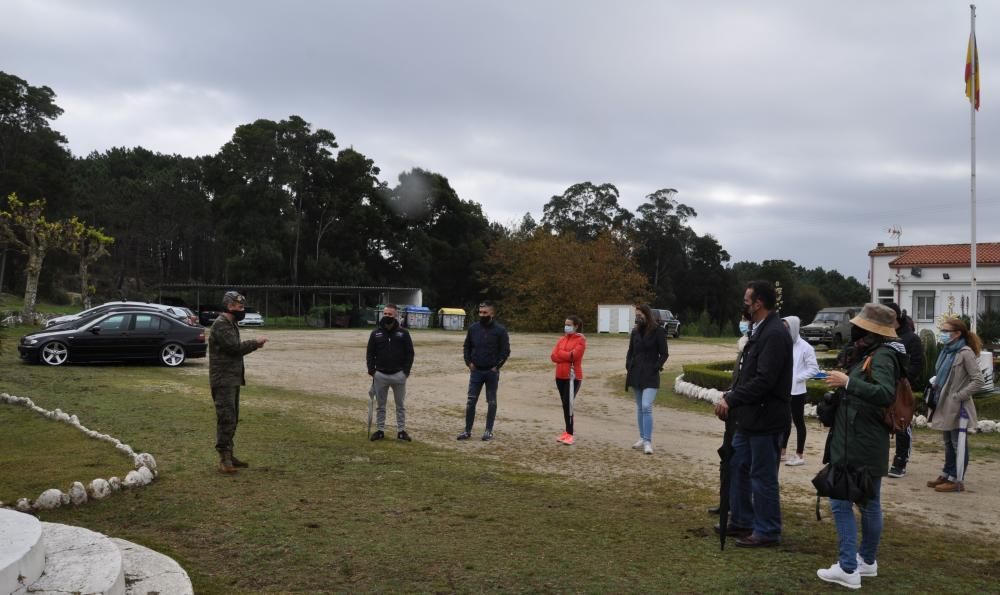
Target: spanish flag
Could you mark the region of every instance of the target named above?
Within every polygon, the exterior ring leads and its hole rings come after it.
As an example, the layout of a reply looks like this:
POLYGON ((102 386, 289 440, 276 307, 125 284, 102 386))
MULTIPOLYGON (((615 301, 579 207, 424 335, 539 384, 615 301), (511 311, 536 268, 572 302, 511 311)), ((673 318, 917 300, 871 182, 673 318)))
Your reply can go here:
POLYGON ((965 68, 966 95, 972 103, 974 94, 974 106, 978 112, 980 105, 980 72, 978 56, 978 50, 974 33, 970 37, 967 52, 967 58, 965 68))

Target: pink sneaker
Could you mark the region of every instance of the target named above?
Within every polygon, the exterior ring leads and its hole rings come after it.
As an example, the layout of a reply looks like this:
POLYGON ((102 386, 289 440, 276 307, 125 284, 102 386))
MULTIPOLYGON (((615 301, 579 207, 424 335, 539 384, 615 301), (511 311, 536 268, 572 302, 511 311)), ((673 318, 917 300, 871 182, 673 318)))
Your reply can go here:
POLYGON ((565 441, 569 435, 567 432, 563 432, 561 436, 557 438, 557 442, 564 443, 565 443, 565 441))
POLYGON ((568 445, 573 445, 574 443, 574 436, 570 434, 567 433, 565 439, 561 440, 562 443, 568 445))

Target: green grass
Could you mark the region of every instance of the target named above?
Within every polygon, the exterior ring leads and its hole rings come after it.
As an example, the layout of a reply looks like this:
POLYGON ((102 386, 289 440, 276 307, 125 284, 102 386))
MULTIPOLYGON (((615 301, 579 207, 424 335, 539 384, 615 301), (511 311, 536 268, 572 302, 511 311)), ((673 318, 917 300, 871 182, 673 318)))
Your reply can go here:
MULTIPOLYGON (((162 475, 152 485, 82 507, 42 513, 42 520, 77 524, 155 548, 177 559, 191 575, 197 593, 304 592, 794 592, 837 591, 815 579, 815 568, 828 566, 836 554, 836 535, 827 513, 823 522, 813 521, 810 499, 785 500, 785 545, 770 552, 744 551, 731 546, 721 553, 704 508, 715 501, 714 486, 690 483, 685 469, 664 477, 580 481, 532 472, 495 460, 416 443, 368 442, 357 420, 317 412, 325 404, 338 404, 341 399, 251 385, 243 393, 237 452, 254 466, 234 477, 214 472, 214 415, 205 377, 154 366, 74 366, 59 369, 22 365, 8 351, 0 360, 4 391, 33 398, 42 406, 76 413, 87 426, 112 434, 157 457, 162 475)), ((1000 556, 992 544, 974 535, 942 533, 889 519, 879 560, 881 578, 865 582, 866 592, 928 591, 943 583, 958 592, 993 591, 1000 574, 1000 556)), ((4 478, 21 491, 24 473, 4 478)), ((25 470, 31 467, 30 453, 18 456, 25 470)), ((670 404, 672 391, 660 390, 670 404)))
POLYGON ((92 439, 67 424, 48 419, 24 407, 0 405, 0 428, 17 430, 0 432, 0 477, 11 478, 0 482, 0 501, 12 504, 19 498, 24 497, 33 500, 44 490, 55 487, 67 493, 73 481, 80 481, 85 485, 95 478, 123 477, 132 467, 132 461, 120 453, 109 443, 92 439), (24 462, 31 460, 30 473, 26 473, 24 462))

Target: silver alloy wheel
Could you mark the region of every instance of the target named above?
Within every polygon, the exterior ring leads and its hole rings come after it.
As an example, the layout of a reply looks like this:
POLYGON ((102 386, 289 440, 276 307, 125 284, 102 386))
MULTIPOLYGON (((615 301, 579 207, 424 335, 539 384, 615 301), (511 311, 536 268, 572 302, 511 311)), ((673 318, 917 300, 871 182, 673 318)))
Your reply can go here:
POLYGON ((165 365, 169 367, 175 367, 180 365, 186 360, 186 354, 184 348, 180 345, 176 343, 169 343, 162 348, 160 354, 160 361, 165 365))
POLYGON ((46 344, 42 347, 41 354, 41 361, 47 365, 56 366, 64 364, 68 359, 68 349, 65 343, 54 341, 46 344))

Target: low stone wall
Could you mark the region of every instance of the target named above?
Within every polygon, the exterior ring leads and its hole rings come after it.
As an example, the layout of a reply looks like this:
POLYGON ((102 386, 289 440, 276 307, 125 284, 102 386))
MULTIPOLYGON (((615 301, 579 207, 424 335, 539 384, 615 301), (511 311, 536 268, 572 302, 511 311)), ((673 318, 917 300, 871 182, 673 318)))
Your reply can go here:
MULTIPOLYGON (((132 489, 144 486, 153 481, 158 474, 155 458, 149 453, 137 453, 127 444, 109 435, 89 429, 82 425, 76 415, 70 415, 58 409, 51 411, 35 405, 31 399, 0 393, 0 403, 24 407, 48 418, 71 425, 91 438, 105 441, 113 444, 120 453, 129 458, 134 467, 121 478, 115 476, 107 479, 97 478, 85 485, 80 481, 73 482, 67 492, 54 488, 46 489, 34 501, 24 496, 8 506, 23 512, 51 509, 71 504, 77 506, 84 504, 90 499, 100 500, 124 489, 132 489)), ((0 507, 5 507, 4 503, 0 502, 0 507)))
MULTIPOLYGON (((723 392, 716 389, 701 387, 689 382, 684 381, 684 374, 676 376, 674 387, 674 393, 687 397, 706 401, 715 404, 722 398, 723 392)), ((990 433, 1000 431, 1000 425, 997 421, 979 419, 975 431, 983 433, 990 433)), ((928 426, 926 417, 922 415, 915 415, 912 426, 920 428, 928 426)), ((805 404, 805 417, 816 417, 816 405, 805 404)))

